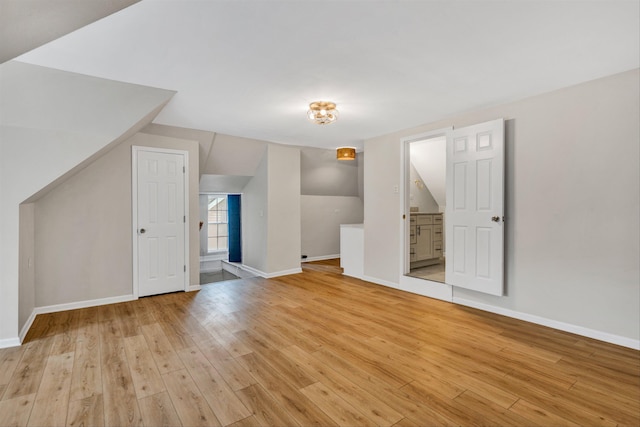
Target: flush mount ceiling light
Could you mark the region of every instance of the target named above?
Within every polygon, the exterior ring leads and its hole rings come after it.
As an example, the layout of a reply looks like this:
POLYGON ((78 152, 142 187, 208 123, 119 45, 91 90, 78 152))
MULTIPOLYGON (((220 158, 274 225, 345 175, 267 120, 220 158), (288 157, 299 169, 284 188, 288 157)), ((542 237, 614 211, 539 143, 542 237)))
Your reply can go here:
POLYGON ((351 147, 339 147, 341 148, 337 148, 337 156, 336 156, 338 160, 355 160, 356 158, 356 152, 355 148, 351 147))
POLYGON ((317 101, 309 104, 309 109, 307 113, 309 120, 315 123, 320 125, 324 125, 332 123, 337 120, 338 114, 338 110, 336 110, 336 104, 332 102, 321 101, 317 101))

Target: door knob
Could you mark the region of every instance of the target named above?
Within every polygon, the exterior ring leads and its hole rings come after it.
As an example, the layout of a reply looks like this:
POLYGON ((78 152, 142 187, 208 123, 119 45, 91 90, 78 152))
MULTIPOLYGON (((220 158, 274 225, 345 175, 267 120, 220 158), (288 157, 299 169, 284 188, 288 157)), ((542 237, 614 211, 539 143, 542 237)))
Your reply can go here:
POLYGON ((143 234, 147 231, 143 228, 142 228, 139 230, 140 234, 143 234))
POLYGON ((498 222, 500 221, 500 217, 498 216, 492 216, 491 220, 494 222, 498 222))

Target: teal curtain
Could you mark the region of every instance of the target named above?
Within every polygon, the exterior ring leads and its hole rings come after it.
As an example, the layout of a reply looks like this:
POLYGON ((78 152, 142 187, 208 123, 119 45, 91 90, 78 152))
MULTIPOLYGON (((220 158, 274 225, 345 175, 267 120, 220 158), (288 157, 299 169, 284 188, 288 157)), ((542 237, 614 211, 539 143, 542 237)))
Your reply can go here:
POLYGON ((229 247, 229 262, 242 262, 241 233, 241 199, 240 195, 228 195, 228 225, 229 239, 228 243, 229 247))

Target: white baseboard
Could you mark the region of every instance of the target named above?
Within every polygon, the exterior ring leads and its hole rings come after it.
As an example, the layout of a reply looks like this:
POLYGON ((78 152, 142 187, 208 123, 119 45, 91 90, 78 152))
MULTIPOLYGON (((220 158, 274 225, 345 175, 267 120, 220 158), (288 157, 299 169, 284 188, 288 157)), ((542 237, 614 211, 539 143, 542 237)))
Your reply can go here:
POLYGON ((276 277, 302 273, 302 269, 300 268, 293 268, 295 269, 284 270, 276 272, 270 273, 262 277, 269 278, 274 278, 276 277))
POLYGON ((17 338, 0 339, 0 349, 5 348, 20 346, 21 345, 21 341, 20 339, 16 337, 17 338))
POLYGON ((19 339, 20 343, 22 343, 33 323, 37 314, 35 310, 36 309, 34 309, 29 317, 26 322, 21 329, 19 333, 19 339))
POLYGON ((365 281, 370 281, 368 282, 377 283, 372 280, 369 280, 364 277, 365 276, 359 275, 350 271, 346 270, 343 269, 343 271, 342 275, 354 278, 365 281))
POLYGON ((554 320, 508 309, 461 298, 453 297, 453 303, 454 303, 513 318, 549 327, 606 342, 638 350, 640 350, 640 340, 636 340, 580 326, 554 320))
MULTIPOLYGON (((396 289, 401 289, 399 284, 368 276, 364 275, 361 277, 356 277, 364 281, 367 281, 372 283, 381 285, 389 287, 396 289)), ((354 277, 356 276, 352 276, 350 277, 354 277)))
POLYGON ((257 275, 251 271, 247 270, 244 266, 238 263, 234 263, 226 261, 223 261, 222 266, 222 270, 230 273, 236 276, 241 279, 254 277, 257 275))
POLYGON ((187 292, 197 291, 201 290, 201 285, 190 285, 188 288, 187 292))
POLYGON ((35 315, 40 314, 57 312, 78 309, 124 302, 132 301, 138 299, 132 294, 126 295, 89 300, 68 303, 46 306, 34 308, 35 315))
POLYGON ((400 283, 395 283, 368 276, 359 277, 353 276, 349 276, 358 278, 362 280, 377 284, 431 298, 442 300, 447 302, 451 302, 452 294, 451 286, 444 284, 421 279, 417 279, 406 276, 401 277, 400 283))
POLYGON ((447 284, 403 275, 400 278, 400 285, 399 289, 416 294, 449 302, 452 302, 453 293, 452 286, 447 284))
POLYGON ((416 279, 422 281, 422 285, 418 287, 401 279, 401 284, 399 284, 368 276, 359 277, 343 273, 343 274, 376 284, 450 302, 517 319, 563 331, 630 348, 640 350, 640 340, 636 340, 576 325, 566 323, 538 316, 473 301, 462 298, 452 296, 452 291, 449 285, 434 283, 420 279, 416 279))
POLYGON ((133 295, 124 295, 122 296, 110 297, 98 299, 74 302, 40 307, 35 308, 20 332, 19 339, 22 343, 36 316, 36 315, 41 314, 65 311, 70 310, 104 305, 130 301, 138 299, 133 295))
POLYGON ((241 268, 257 276, 265 278, 273 278, 286 275, 302 273, 302 268, 296 268, 288 270, 284 270, 276 272, 271 273, 267 273, 243 264, 241 268))
POLYGON ((316 256, 312 257, 308 257, 304 259, 300 260, 303 262, 309 262, 327 260, 340 258, 340 254, 331 254, 333 255, 316 256))
POLYGON ((242 264, 241 267, 239 267, 255 276, 263 277, 267 274, 259 270, 248 266, 244 264, 242 264))

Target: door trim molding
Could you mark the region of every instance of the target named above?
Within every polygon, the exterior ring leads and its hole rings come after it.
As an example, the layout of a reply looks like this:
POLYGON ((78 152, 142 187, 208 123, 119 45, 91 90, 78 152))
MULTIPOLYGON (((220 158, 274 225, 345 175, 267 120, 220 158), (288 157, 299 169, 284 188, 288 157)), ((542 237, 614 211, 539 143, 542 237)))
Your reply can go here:
POLYGON ((171 154, 180 154, 184 156, 184 165, 185 169, 184 178, 184 205, 185 209, 184 213, 185 217, 184 228, 184 257, 185 273, 183 290, 186 292, 190 290, 190 256, 189 252, 190 240, 189 232, 190 228, 189 199, 189 177, 190 173, 189 158, 189 151, 183 150, 143 146, 132 146, 132 172, 131 176, 132 180, 132 238, 133 248, 132 253, 133 287, 132 292, 134 299, 139 299, 138 262, 138 245, 137 232, 138 228, 137 217, 138 212, 137 199, 138 193, 137 189, 138 183, 137 167, 138 153, 142 151, 171 154))

